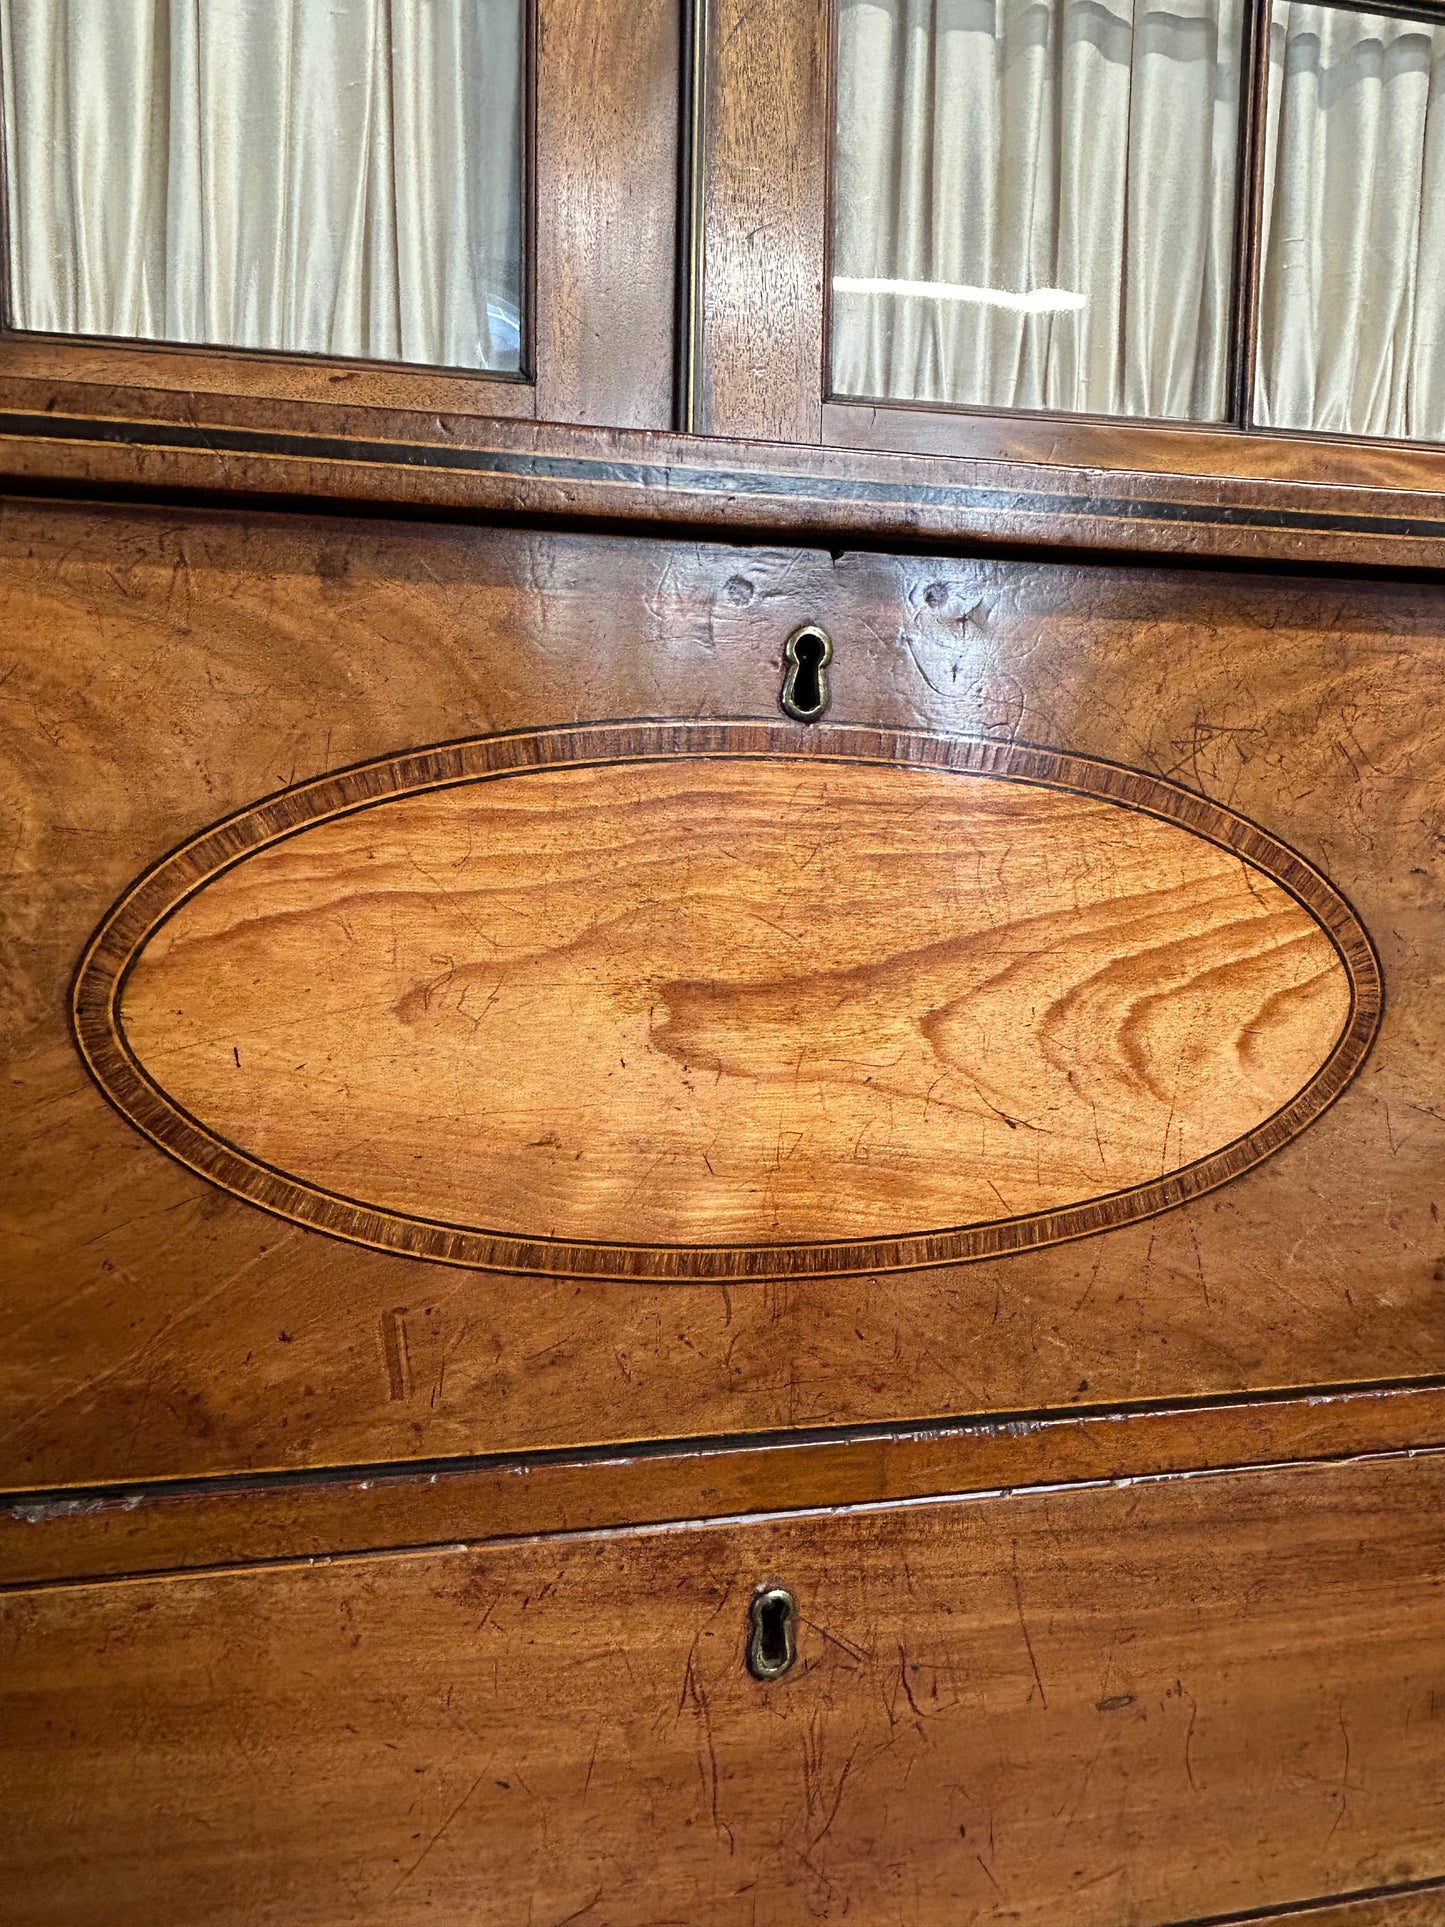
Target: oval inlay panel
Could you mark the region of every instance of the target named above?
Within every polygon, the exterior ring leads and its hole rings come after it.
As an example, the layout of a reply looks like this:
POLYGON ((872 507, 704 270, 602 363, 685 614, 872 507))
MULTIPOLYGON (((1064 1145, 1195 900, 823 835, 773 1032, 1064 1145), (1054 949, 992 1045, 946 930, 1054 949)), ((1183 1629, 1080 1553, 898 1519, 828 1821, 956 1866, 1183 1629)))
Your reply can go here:
POLYGON ((1380 1015, 1379 969, 1361 924, 1328 880, 1258 827, 1162 779, 1086 758, 975 739, 740 722, 614 724, 476 739, 375 762, 290 789, 200 835, 134 885, 97 933, 76 982, 76 1035, 97 1079, 118 1107, 167 1151, 229 1190, 296 1221, 369 1245, 462 1265, 612 1277, 763 1277, 919 1265, 1005 1252, 1105 1229, 1164 1209, 1241 1173, 1317 1117, 1363 1060, 1380 1015))

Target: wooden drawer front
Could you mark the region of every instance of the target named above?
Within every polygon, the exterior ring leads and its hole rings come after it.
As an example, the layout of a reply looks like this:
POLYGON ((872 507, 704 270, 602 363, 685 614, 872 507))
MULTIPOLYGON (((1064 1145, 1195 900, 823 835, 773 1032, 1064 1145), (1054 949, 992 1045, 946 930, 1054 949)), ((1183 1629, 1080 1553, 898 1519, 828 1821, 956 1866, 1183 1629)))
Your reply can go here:
POLYGON ((1436 1182, 1445 1150, 1437 966, 1445 640, 1434 586, 758 548, 298 516, 16 505, 0 523, 0 804, 7 831, 3 1131, 16 1153, 0 1168, 0 1488, 37 1488, 1138 1401, 1439 1375, 1445 1344, 1436 1182), (828 715, 807 727, 779 711, 787 638, 811 622, 833 638, 828 715))
POLYGON ((4 1600, 6 1874, 0 1918, 27 1927, 123 1927, 126 1922, 421 1922, 796 1923, 845 1919, 909 1927, 989 1921, 1094 1927, 1194 1919, 1445 1876, 1445 1457, 1421 1457, 790 1517, 761 1523, 624 1532, 11 1594, 4 1600), (800 1604, 799 1664, 764 1686, 743 1665, 748 1602, 761 1581, 787 1584, 800 1604))

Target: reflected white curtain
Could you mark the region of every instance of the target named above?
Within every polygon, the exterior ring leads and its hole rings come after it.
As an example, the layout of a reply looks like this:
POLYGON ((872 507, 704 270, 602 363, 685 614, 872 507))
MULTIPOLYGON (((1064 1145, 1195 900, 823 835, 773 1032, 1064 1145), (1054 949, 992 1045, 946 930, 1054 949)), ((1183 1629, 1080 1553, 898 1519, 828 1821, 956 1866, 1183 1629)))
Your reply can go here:
POLYGON ((221 344, 476 368, 515 369, 522 275, 522 0, 0 0, 13 323, 34 330, 221 344))
POLYGON ((1211 421, 1226 415, 1243 20, 1238 0, 840 0, 835 207, 833 389, 835 394, 1211 421), (849 292, 848 281, 942 284, 950 293, 849 292))
POLYGON ((1272 19, 1263 266, 1255 417, 1258 423, 1404 438, 1445 439, 1445 28, 1318 6, 1278 4, 1272 19))

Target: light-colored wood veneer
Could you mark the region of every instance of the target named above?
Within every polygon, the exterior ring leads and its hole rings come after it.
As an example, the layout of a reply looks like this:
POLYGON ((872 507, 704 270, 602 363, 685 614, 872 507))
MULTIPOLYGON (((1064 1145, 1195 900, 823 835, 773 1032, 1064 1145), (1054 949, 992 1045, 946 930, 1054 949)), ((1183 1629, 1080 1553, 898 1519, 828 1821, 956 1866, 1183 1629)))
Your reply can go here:
POLYGON ((1378 1022, 1379 978, 1364 931, 1324 878, 1252 825, 1148 774, 991 741, 730 723, 626 725, 464 743, 321 779, 215 828, 147 876, 103 928, 76 985, 78 1035, 105 1088, 165 1148, 244 1196, 324 1230, 453 1262, 625 1275, 762 1275, 924 1263, 1079 1235, 1169 1206, 1240 1173, 1307 1124, 1360 1065, 1378 1022))

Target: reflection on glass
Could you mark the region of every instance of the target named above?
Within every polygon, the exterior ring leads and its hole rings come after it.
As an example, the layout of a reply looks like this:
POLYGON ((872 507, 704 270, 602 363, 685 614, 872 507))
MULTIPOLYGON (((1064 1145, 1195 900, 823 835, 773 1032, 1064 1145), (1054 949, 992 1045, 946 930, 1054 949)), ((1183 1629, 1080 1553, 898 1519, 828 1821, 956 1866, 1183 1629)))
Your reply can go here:
POLYGON ((1328 7, 1275 2, 1272 11, 1262 268, 1255 415, 1258 424, 1445 441, 1445 27, 1328 7))
POLYGON ((0 0, 12 325, 28 330, 216 344, 494 370, 517 370, 520 361, 523 89, 522 0, 0 0))
POLYGON ((837 395, 1215 421, 1226 416, 1239 122, 1243 0, 917 0, 840 0, 831 386, 837 395))

